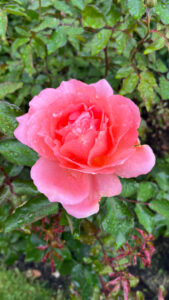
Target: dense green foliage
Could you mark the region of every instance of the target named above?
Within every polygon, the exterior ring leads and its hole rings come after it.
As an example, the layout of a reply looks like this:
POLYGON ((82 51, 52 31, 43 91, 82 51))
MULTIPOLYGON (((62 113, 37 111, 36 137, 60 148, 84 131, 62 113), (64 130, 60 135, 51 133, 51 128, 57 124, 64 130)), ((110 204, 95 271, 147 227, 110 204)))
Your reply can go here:
POLYGON ((55 293, 51 290, 47 289, 43 286, 36 282, 29 282, 25 275, 26 274, 21 274, 18 269, 10 270, 5 270, 7 269, 3 266, 0 271, 0 296, 2 300, 20 300, 18 299, 27 300, 42 300, 40 299, 48 300, 52 300, 57 299, 56 297, 56 293, 55 293))
MULTIPOLYGON (((106 281, 108 275, 112 270, 102 263, 103 252, 101 247, 102 242, 111 255, 116 256, 116 252, 129 238, 136 228, 141 228, 157 237, 161 235, 169 236, 169 198, 167 192, 169 184, 169 158, 166 153, 166 133, 168 113, 169 85, 169 58, 168 54, 169 44, 169 1, 165 0, 67 0, 21 0, 9 1, 1 0, 0 5, 0 229, 0 248, 5 257, 7 263, 12 263, 20 254, 24 254, 27 261, 40 261, 46 252, 46 248, 40 251, 37 247, 45 245, 45 241, 32 229, 43 217, 57 214, 60 209, 59 205, 49 203, 47 199, 39 193, 30 178, 30 168, 37 159, 36 153, 13 138, 13 131, 17 126, 16 117, 28 110, 28 102, 44 88, 49 87, 57 87, 61 81, 75 78, 89 83, 94 82, 102 78, 106 78, 116 93, 129 97, 139 106, 143 119, 140 130, 141 140, 151 145, 157 154, 164 157, 158 158, 156 166, 149 175, 130 180, 122 179, 123 189, 121 196, 110 199, 102 199, 99 213, 85 220, 77 220, 62 211, 60 224, 65 226, 65 230, 60 237, 61 241, 65 241, 64 249, 53 247, 55 252, 54 263, 62 275, 70 275, 72 282, 71 288, 81 292, 82 299, 98 299, 101 287, 98 275, 102 275, 106 281), (100 242, 96 237, 99 229, 100 242)), ((71 299, 80 299, 72 293, 71 299)))

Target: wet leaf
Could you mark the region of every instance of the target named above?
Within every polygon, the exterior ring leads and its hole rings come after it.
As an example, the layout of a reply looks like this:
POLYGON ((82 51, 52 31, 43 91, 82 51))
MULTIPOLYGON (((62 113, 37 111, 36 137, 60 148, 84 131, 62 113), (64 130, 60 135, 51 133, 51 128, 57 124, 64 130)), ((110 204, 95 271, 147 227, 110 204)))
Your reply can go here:
POLYGON ((106 232, 111 234, 114 238, 115 239, 116 247, 119 248, 126 240, 127 239, 131 229, 133 228, 134 224, 134 220, 131 213, 126 204, 122 200, 118 200, 114 198, 110 198, 106 200, 106 208, 107 210, 102 223, 103 228, 106 232))
POLYGON ((161 76, 160 79, 160 94, 163 100, 169 100, 169 80, 168 80, 163 76, 161 76))
POLYGON ((21 82, 3 82, 5 83, 0 83, 0 99, 4 99, 7 95, 12 93, 19 89, 23 86, 23 83, 21 82))
POLYGON ((67 40, 67 36, 63 28, 58 28, 57 30, 53 32, 49 40, 47 45, 48 53, 49 54, 50 54, 54 53, 57 49, 62 47, 66 44, 67 40))
POLYGON ((32 48, 30 44, 27 45, 23 46, 21 49, 21 54, 22 58, 25 68, 26 72, 28 73, 31 78, 34 72, 35 72, 33 63, 32 48))
POLYGON ((152 200, 149 205, 150 208, 158 213, 162 215, 168 219, 169 219, 169 201, 167 200, 162 199, 158 200, 160 199, 154 199, 156 200, 152 200))
POLYGON ((134 70, 132 66, 130 65, 126 65, 128 66, 125 66, 119 69, 116 74, 115 78, 119 79, 127 77, 132 73, 133 73, 134 70))
POLYGON ((19 179, 14 179, 16 180, 12 181, 12 185, 15 193, 19 195, 26 195, 35 196, 39 194, 39 192, 35 186, 32 181, 26 181, 19 179))
POLYGON ((81 10, 83 10, 85 6, 84 0, 71 0, 71 2, 73 5, 81 10))
POLYGON ((158 50, 164 47, 165 46, 165 42, 166 42, 164 38, 159 36, 158 37, 152 44, 148 45, 144 51, 144 53, 145 55, 158 50))
POLYGON ((95 35, 91 43, 91 54, 94 55, 98 54, 99 52, 105 48, 111 36, 112 32, 113 31, 106 29, 104 29, 102 30, 96 34, 95 35))
POLYGON ((145 104, 147 111, 149 111, 151 107, 152 102, 155 96, 154 95, 154 89, 156 86, 156 81, 154 76, 152 72, 146 71, 145 71, 140 74, 141 79, 140 80, 140 84, 138 85, 138 89, 143 100, 145 104))
POLYGON ((137 204, 135 210, 137 216, 140 224, 145 228, 147 232, 152 233, 152 232, 154 228, 155 223, 154 219, 154 215, 153 214, 148 208, 141 204, 137 204))
POLYGON ((121 15, 120 9, 113 4, 112 4, 111 8, 107 14, 106 17, 106 24, 110 26, 114 26, 119 20, 121 15))
POLYGON ((85 27, 98 28, 102 28, 105 24, 105 20, 103 14, 94 6, 86 6, 82 13, 83 26, 85 27))
POLYGON ((122 95, 129 94, 127 93, 132 93, 135 89, 137 85, 139 78, 137 74, 135 73, 131 73, 128 77, 123 80, 122 89, 121 87, 120 94, 122 95))
POLYGON ((15 212, 7 218, 4 224, 4 230, 5 232, 9 232, 15 229, 22 227, 22 225, 29 224, 34 222, 44 217, 45 216, 53 214, 57 214, 58 210, 58 204, 56 203, 50 203, 47 198, 46 198, 42 196, 37 198, 29 200, 26 204, 22 206, 17 208, 15 212))
POLYGON ((0 132, 1 132, 9 137, 13 137, 13 132, 18 125, 18 123, 15 118, 21 114, 21 111, 17 106, 4 101, 1 101, 0 104, 0 132))
POLYGON ((54 0, 54 6, 56 9, 57 10, 58 10, 67 14, 71 16, 72 16, 72 12, 69 6, 70 5, 67 5, 64 1, 54 0))
POLYGON ((128 6, 130 14, 136 19, 138 19, 142 16, 145 11, 145 8, 143 0, 128 0, 128 6))
POLYGON ((160 18, 164 25, 165 24, 169 24, 169 6, 167 4, 163 3, 160 1, 158 1, 157 4, 154 9, 155 12, 160 18))
POLYGON ((32 166, 36 161, 38 158, 37 154, 31 149, 18 141, 14 139, 5 139, 0 141, 0 154, 2 154, 4 158, 10 162, 15 164, 18 165, 32 166))
POLYGON ((157 189, 156 183, 155 185, 153 182, 144 181, 139 184, 137 196, 137 200, 145 202, 150 199, 154 196, 157 189))
POLYGON ((41 23, 33 29, 34 32, 38 32, 43 30, 47 28, 52 28, 56 29, 59 24, 59 20, 55 18, 51 17, 47 17, 49 16, 45 17, 41 23))
POLYGON ((4 42, 6 39, 6 34, 8 21, 6 11, 4 10, 0 10, 0 36, 4 42))

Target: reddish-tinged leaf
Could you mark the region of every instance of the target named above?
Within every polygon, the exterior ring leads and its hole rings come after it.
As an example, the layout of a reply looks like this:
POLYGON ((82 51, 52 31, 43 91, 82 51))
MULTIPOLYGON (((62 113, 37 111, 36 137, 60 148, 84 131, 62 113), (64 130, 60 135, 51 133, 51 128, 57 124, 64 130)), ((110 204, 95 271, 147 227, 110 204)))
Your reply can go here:
POLYGON ((127 279, 123 279, 122 283, 123 287, 124 295, 124 300, 128 300, 129 290, 130 292, 130 285, 128 280, 127 279))
POLYGON ((49 252, 45 254, 42 259, 41 262, 45 262, 49 256, 50 254, 50 252, 49 252))
POLYGON ((109 281, 109 285, 114 285, 119 281, 121 281, 121 277, 120 276, 115 279, 111 281, 109 281))
POLYGON ((37 249, 42 250, 46 250, 48 247, 48 245, 43 245, 45 246, 38 246, 37 249))
POLYGON ((158 296, 158 300, 165 300, 165 291, 163 286, 161 286, 159 287, 158 296))
POLYGON ((112 292, 115 292, 120 289, 120 284, 118 284, 113 288, 112 292))
POLYGON ((55 270, 55 265, 53 257, 50 258, 51 262, 51 272, 53 273, 55 270))

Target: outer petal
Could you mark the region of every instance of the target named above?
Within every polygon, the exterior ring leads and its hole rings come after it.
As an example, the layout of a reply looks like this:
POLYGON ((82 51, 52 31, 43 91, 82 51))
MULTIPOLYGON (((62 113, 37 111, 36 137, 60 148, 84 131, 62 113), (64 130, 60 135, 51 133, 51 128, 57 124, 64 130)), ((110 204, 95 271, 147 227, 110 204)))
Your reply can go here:
POLYGON ((94 186, 96 190, 99 194, 100 196, 104 196, 111 197, 117 195, 121 193, 122 187, 121 183, 119 179, 116 175, 112 174, 98 174, 93 176, 94 178, 94 186))
POLYGON ((146 174, 151 171, 155 163, 155 157, 152 149, 147 145, 140 146, 142 145, 135 147, 135 151, 121 166, 115 167, 115 173, 119 176, 127 178, 134 177, 136 177, 140 175, 146 174))
POLYGON ((96 93, 97 97, 103 97, 103 98, 112 96, 113 94, 113 90, 109 84, 105 79, 101 79, 103 80, 100 80, 97 82, 93 84, 90 84, 90 86, 92 86, 96 89, 96 93))
POLYGON ((32 110, 32 111, 41 109, 42 108, 47 107, 54 102, 57 101, 57 98, 62 96, 61 95, 61 94, 58 87, 57 89, 51 88, 47 88, 43 90, 40 93, 32 99, 29 104, 32 110))
POLYGON ((90 187, 90 179, 89 175, 79 172, 63 168, 59 166, 57 162, 49 160, 44 158, 40 158, 31 169, 31 176, 35 184, 40 192, 46 195, 51 202, 59 202, 66 205, 74 205, 84 200, 89 195, 90 187))
POLYGON ((99 197, 96 197, 96 199, 92 199, 94 198, 90 195, 89 196, 82 201, 82 202, 75 205, 63 205, 63 206, 68 213, 69 214, 77 218, 84 218, 94 214, 98 212, 99 210, 99 205, 98 203, 100 199, 99 197))
POLYGON ((19 123, 18 127, 16 128, 14 132, 14 136, 21 142, 26 145, 28 145, 27 134, 27 125, 29 118, 29 114, 28 113, 21 116, 16 118, 19 123))
POLYGON ((89 196, 82 201, 82 202, 75 205, 63 205, 63 206, 68 213, 73 216, 77 218, 82 218, 87 217, 98 212, 99 208, 99 202, 102 196, 106 196, 111 197, 109 196, 114 196, 120 193, 122 188, 120 181, 117 176, 110 174, 112 175, 104 175, 100 174, 98 175, 89 175, 91 179, 90 182, 90 192, 89 196))

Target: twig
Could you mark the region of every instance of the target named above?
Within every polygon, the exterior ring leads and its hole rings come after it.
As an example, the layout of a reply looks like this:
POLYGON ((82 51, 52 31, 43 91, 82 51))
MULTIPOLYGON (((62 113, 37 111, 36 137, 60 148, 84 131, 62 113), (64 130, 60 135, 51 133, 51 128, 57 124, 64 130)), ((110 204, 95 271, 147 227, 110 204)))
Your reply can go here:
POLYGON ((39 0, 39 23, 41 20, 41 14, 42 10, 41 7, 42 9, 42 4, 41 0, 39 0))
POLYGON ((4 168, 0 166, 0 170, 3 174, 5 176, 5 180, 10 189, 11 192, 14 196, 14 192, 13 187, 11 183, 10 179, 8 175, 4 169, 4 168))
POLYGON ((118 199, 124 201, 133 203, 137 204, 148 205, 150 204, 148 202, 144 202, 137 200, 133 200, 122 197, 118 197, 118 199))
POLYGON ((107 77, 109 69, 109 64, 107 50, 107 46, 104 50, 105 56, 105 77, 107 77))

